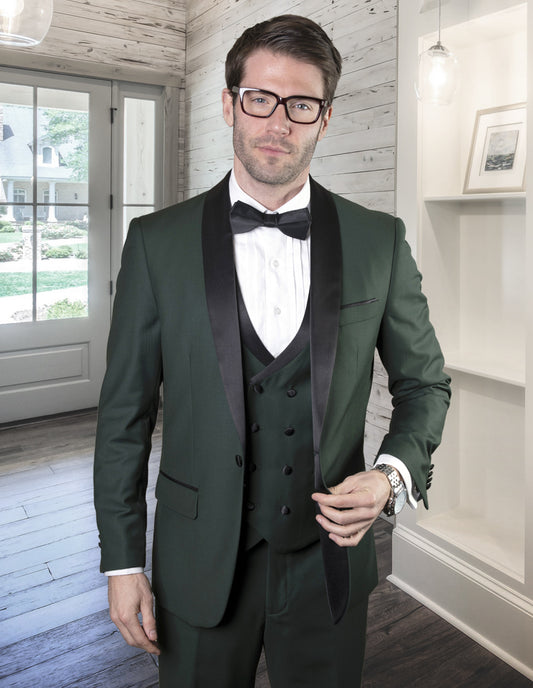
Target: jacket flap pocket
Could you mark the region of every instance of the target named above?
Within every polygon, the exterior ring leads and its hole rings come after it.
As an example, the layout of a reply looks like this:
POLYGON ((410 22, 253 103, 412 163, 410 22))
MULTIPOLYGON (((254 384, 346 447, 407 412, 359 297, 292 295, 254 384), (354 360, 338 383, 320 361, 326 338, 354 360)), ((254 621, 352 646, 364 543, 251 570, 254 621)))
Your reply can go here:
POLYGON ((156 498, 167 507, 186 517, 193 519, 197 519, 198 489, 194 487, 171 478, 164 473, 160 471, 156 486, 156 498))
POLYGON ((382 308, 381 300, 377 298, 371 298, 366 300, 352 303, 348 303, 341 306, 339 324, 341 326, 345 324, 366 320, 380 315, 382 308))

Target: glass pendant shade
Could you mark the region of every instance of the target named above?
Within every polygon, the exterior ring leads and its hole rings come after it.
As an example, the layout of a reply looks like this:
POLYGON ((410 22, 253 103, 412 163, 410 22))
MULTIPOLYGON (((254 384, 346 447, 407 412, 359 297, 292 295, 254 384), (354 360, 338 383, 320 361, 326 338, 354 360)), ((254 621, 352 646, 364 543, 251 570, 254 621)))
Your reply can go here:
POLYGON ((53 11, 53 0, 0 0, 0 45, 31 47, 41 42, 47 33, 51 23, 53 11))
POLYGON ((452 102, 455 93, 457 89, 459 78, 459 70, 457 58, 439 42, 420 54, 418 65, 418 79, 416 85, 416 92, 418 99, 426 103, 438 105, 446 105, 452 102))

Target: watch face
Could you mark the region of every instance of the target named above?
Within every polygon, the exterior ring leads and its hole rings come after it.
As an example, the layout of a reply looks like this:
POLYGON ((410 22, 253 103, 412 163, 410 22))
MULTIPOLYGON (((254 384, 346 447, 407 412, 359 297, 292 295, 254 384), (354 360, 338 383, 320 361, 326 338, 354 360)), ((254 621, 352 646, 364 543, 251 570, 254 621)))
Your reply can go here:
POLYGON ((397 514, 401 511, 405 504, 407 499, 407 495, 406 490, 402 490, 396 497, 394 507, 394 513, 397 514))

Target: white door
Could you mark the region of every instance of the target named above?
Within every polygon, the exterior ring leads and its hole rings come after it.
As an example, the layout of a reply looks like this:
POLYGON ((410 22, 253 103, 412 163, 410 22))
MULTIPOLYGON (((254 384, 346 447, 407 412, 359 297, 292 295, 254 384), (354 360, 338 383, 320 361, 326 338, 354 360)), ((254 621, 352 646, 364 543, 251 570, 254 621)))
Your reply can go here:
POLYGON ((105 366, 105 349, 110 317, 110 270, 111 86, 109 82, 3 71, 0 78, 0 423, 96 406, 105 366))

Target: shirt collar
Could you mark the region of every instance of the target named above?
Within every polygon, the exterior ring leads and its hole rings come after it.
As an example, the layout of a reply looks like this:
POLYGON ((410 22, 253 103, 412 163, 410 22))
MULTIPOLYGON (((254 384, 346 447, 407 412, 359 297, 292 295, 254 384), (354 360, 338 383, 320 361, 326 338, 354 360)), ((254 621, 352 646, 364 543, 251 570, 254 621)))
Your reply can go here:
MULTIPOLYGON (((229 182, 230 201, 232 205, 238 201, 246 203, 262 212, 274 212, 269 210, 242 190, 238 184, 235 177, 234 171, 232 170, 229 182)), ((302 189, 290 200, 275 211, 279 213, 309 207, 310 201, 310 182, 308 177, 302 189)))

